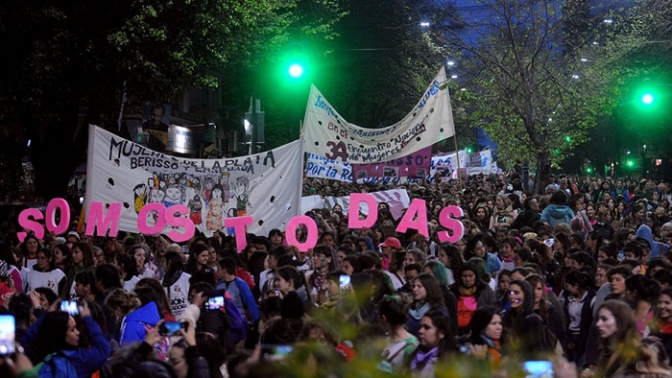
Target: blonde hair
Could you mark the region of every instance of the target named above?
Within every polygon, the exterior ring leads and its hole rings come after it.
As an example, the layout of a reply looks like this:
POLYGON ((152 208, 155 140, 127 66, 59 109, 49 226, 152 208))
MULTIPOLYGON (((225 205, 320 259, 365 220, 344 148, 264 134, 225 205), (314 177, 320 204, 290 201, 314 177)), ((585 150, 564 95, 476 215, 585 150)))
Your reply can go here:
POLYGON ((119 289, 114 291, 107 299, 105 304, 112 311, 116 310, 120 311, 122 317, 142 306, 141 305, 141 301, 134 292, 127 292, 123 290, 119 289))

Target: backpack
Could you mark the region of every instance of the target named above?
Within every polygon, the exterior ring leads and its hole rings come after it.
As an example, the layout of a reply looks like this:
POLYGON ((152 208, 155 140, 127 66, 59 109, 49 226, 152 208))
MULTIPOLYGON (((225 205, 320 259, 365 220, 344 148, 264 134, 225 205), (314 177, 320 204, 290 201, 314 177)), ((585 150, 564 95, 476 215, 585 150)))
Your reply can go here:
POLYGON ((225 299, 225 311, 228 315, 230 319, 231 323, 230 330, 234 345, 241 341, 246 339, 249 328, 249 325, 247 320, 238 310, 234 302, 227 293, 225 299))
POLYGON ((47 356, 41 364, 38 370, 38 378, 66 378, 77 377, 77 373, 66 352, 58 351, 47 356))

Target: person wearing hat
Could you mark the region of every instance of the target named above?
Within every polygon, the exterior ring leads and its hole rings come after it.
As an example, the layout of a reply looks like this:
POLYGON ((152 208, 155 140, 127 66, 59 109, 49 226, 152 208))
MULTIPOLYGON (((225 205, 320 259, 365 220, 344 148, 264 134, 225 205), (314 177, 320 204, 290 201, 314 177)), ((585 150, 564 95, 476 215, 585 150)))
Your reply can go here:
POLYGON ((383 270, 387 271, 391 260, 391 256, 396 252, 402 249, 400 241, 396 238, 392 237, 388 237, 384 242, 380 244, 382 249, 383 257, 381 261, 382 267, 383 270))
POLYGON ((73 245, 80 241, 80 235, 75 231, 70 231, 67 235, 67 243, 72 243, 73 245))

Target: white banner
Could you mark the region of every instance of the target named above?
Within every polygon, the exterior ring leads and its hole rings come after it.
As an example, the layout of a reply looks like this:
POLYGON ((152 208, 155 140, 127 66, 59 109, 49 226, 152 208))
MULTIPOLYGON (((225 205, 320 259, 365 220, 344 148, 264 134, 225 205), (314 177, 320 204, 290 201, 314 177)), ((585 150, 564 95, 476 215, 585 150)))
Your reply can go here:
MULTIPOLYGON (((477 153, 467 154, 466 150, 459 151, 459 168, 467 168, 469 176, 482 173, 487 174, 494 172, 491 152, 489 149, 477 153)), ((457 158, 458 154, 454 152, 448 154, 432 157, 429 180, 433 181, 434 177, 437 172, 441 174, 444 180, 448 180, 452 178, 456 178, 458 166, 457 158)))
MULTIPOLYGON (((389 190, 369 193, 375 198, 378 203, 385 202, 390 206, 390 210, 393 216, 398 219, 402 216, 403 210, 407 208, 410 204, 410 199, 405 189, 393 189, 389 190)), ((320 196, 302 197, 302 205, 301 212, 305 213, 313 209, 324 208, 332 209, 334 205, 339 204, 343 210, 343 213, 347 215, 349 211, 349 196, 339 197, 328 196, 320 201, 315 198, 320 196)), ((360 211, 364 214, 368 214, 368 208, 366 204, 361 204, 360 211)))
MULTIPOLYGON (((215 230, 223 230, 223 218, 247 215, 253 217, 254 223, 247 228, 247 232, 264 235, 274 228, 283 230, 291 217, 299 215, 301 200, 303 142, 298 140, 270 151, 248 156, 215 160, 180 158, 147 149, 143 146, 121 138, 98 127, 91 125, 89 129, 86 199, 87 210, 91 202, 124 203, 118 229, 137 233, 137 217, 144 205, 150 203, 160 203, 167 207, 179 204, 185 204, 190 212, 189 217, 198 230, 210 237, 215 230)), ((149 214, 147 222, 150 226, 155 224, 154 214, 149 214)), ((167 226, 164 232, 172 230, 167 226)))
POLYGON ((310 153, 307 154, 306 169, 305 173, 307 177, 311 177, 329 179, 348 182, 352 182, 352 167, 349 163, 331 159, 310 153))
POLYGON ((413 110, 399 122, 391 126, 378 129, 364 128, 347 122, 337 113, 316 87, 312 85, 303 125, 306 152, 353 164, 363 164, 387 161, 403 157, 454 135, 454 128, 452 112, 444 68, 442 68, 413 110))

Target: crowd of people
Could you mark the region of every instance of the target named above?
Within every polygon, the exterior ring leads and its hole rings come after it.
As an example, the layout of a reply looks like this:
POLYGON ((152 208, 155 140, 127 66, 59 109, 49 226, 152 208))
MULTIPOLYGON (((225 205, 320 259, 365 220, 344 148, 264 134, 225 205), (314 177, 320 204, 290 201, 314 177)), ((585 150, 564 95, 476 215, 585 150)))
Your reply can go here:
MULTIPOLYGON (((121 233, 115 238, 91 238, 73 231, 61 236, 47 234, 43 240, 29 234, 21 243, 9 230, 0 241, 0 316, 12 316, 16 324, 14 353, 0 345, 0 377, 74 376, 81 377, 154 377, 348 376, 354 370, 373 376, 471 376, 544 375, 532 366, 549 366, 560 377, 672 377, 672 250, 672 187, 664 183, 606 178, 553 177, 542 196, 525 192, 520 175, 472 176, 462 187, 455 181, 367 185, 345 184, 305 178, 304 193, 325 196, 400 188, 427 202, 429 238, 412 229, 400 234, 388 203, 379 203, 377 223, 372 228, 349 230, 347 217, 358 216, 339 206, 308 211, 319 226, 318 245, 304 253, 287 244, 284 231, 275 229, 267 235, 247 235, 247 247, 238 253, 234 238, 217 231, 211 238, 199 234, 187 243, 176 244, 164 236, 121 233), (464 238, 453 244, 438 241, 440 209, 451 204, 464 208, 464 238)), ((304 241, 306 230, 298 228, 297 238, 304 241)))

